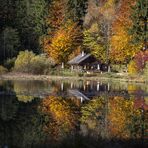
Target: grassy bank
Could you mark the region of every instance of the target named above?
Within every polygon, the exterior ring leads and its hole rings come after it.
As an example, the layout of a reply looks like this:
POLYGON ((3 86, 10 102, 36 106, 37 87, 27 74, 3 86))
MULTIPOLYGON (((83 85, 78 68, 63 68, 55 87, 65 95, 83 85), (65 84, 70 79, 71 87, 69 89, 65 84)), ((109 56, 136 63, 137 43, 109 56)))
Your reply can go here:
POLYGON ((132 76, 125 73, 110 73, 88 74, 78 75, 74 74, 68 75, 64 74, 58 75, 59 74, 55 75, 54 74, 50 75, 36 75, 21 73, 16 73, 12 72, 14 73, 10 73, 2 74, 0 76, 0 80, 53 80, 51 79, 56 80, 60 79, 62 80, 66 79, 71 80, 92 80, 96 81, 100 80, 115 81, 131 82, 142 83, 148 83, 148 79, 146 77, 138 75, 132 75, 132 76))

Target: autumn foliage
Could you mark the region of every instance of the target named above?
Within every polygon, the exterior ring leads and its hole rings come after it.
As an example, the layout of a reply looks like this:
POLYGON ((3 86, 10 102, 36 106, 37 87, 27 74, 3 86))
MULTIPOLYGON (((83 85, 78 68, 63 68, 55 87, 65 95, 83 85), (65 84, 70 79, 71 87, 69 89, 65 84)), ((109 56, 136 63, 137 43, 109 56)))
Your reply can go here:
POLYGON ((71 108, 70 103, 61 97, 54 97, 50 96, 52 97, 48 97, 44 99, 43 98, 42 105, 40 107, 41 112, 47 116, 48 119, 49 117, 50 122, 46 121, 44 128, 44 130, 48 133, 52 134, 52 136, 55 140, 63 136, 59 134, 63 131, 63 134, 67 134, 72 130, 75 128, 76 124, 76 119, 77 119, 74 113, 74 109, 71 108))
MULTIPOLYGON (((134 106, 133 99, 128 100, 122 97, 116 97, 112 100, 110 100, 109 104, 110 110, 108 118, 110 122, 109 129, 111 132, 113 137, 119 138, 126 139, 130 138, 132 134, 132 127, 130 131, 129 128, 130 127, 134 126, 134 117, 138 118, 136 119, 140 118, 141 114, 140 109, 135 109, 134 106)), ((136 135, 139 136, 140 136, 140 134, 136 135)), ((139 125, 140 123, 139 121, 139 123, 137 122, 139 125)))
POLYGON ((129 69, 129 73, 140 73, 141 72, 142 73, 147 61, 148 61, 148 51, 141 51, 137 53, 134 58, 129 64, 128 69, 129 69))
POLYGON ((135 98, 132 98, 128 99, 124 97, 114 96, 116 97, 95 97, 81 108, 82 115, 81 120, 82 125, 83 125, 87 126, 88 132, 87 134, 90 135, 100 136, 106 139, 118 139, 127 140, 132 137, 133 138, 140 138, 141 136, 141 131, 139 127, 143 124, 147 123, 146 122, 142 123, 141 118, 141 108, 139 107, 135 107, 135 98))
POLYGON ((111 38, 111 53, 110 51, 111 60, 117 63, 128 63, 142 47, 142 45, 138 45, 131 44, 132 39, 132 35, 129 35, 128 30, 132 25, 132 22, 130 18, 131 10, 131 6, 134 5, 135 0, 123 0, 121 3, 120 7, 116 10, 116 18, 113 23, 112 26, 112 30, 113 34, 111 38))
POLYGON ((52 36, 54 33, 55 32, 59 29, 64 22, 65 6, 66 5, 65 0, 57 0, 55 1, 53 0, 49 6, 48 12, 49 11, 47 16, 45 20, 46 20, 46 24, 48 28, 47 33, 52 36))
MULTIPOLYGON (((112 65, 129 65, 129 71, 139 71, 141 72, 145 65, 145 57, 143 60, 143 56, 142 49, 147 49, 148 28, 147 24, 148 17, 147 0, 38 0, 34 1, 30 0, 16 0, 14 3, 13 0, 9 0, 10 2, 1 1, 1 5, 0 16, 1 27, 0 32, 0 44, 1 50, 0 57, 0 64, 4 66, 4 63, 11 58, 18 57, 19 51, 28 50, 36 54, 45 53, 49 58, 54 60, 55 67, 60 65, 67 64, 69 60, 81 53, 82 50, 93 55, 100 63, 109 65, 112 69, 112 65)), ((38 68, 36 60, 34 66, 38 68)), ((39 70, 38 75, 40 72, 40 68, 39 70)))
POLYGON ((60 27, 54 35, 52 39, 49 38, 49 36, 46 36, 43 40, 43 47, 44 51, 58 63, 64 62, 68 62, 67 61, 71 53, 77 48, 79 44, 79 40, 81 36, 80 32, 80 28, 77 25, 77 23, 73 23, 72 21, 68 21, 64 26, 60 27))

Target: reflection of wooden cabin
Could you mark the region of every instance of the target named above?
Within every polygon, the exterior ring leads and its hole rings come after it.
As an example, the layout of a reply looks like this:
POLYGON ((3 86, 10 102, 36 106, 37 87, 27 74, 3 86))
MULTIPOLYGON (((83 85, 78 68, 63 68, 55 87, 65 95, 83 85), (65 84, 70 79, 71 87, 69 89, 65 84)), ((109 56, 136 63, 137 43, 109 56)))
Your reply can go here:
POLYGON ((70 90, 69 88, 68 93, 71 94, 73 96, 74 96, 82 101, 81 102, 81 103, 85 100, 90 100, 90 99, 78 90, 71 90, 73 89, 70 90))
POLYGON ((77 71, 82 70, 98 70, 99 72, 100 68, 100 63, 93 55, 84 53, 83 51, 82 53, 77 56, 68 62, 69 65, 71 65, 71 69, 74 70, 79 70, 77 71))

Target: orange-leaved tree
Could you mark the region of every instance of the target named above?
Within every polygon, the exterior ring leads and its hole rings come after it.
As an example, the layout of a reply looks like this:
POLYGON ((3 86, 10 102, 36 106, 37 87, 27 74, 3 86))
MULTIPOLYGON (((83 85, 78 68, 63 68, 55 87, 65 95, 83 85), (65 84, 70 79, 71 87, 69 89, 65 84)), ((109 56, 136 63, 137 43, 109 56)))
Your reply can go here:
POLYGON ((135 45, 131 43, 133 35, 129 35, 128 30, 132 25, 132 22, 130 18, 131 8, 132 5, 134 5, 135 0, 122 0, 124 1, 120 2, 120 6, 116 11, 116 18, 113 23, 112 31, 111 42, 111 59, 113 62, 120 63, 128 63, 141 48, 143 46, 140 44, 135 46, 135 45))
POLYGON ((47 34, 49 35, 53 35, 55 31, 59 29, 64 22, 65 18, 66 5, 66 1, 64 0, 52 0, 49 6, 49 7, 48 11, 49 10, 46 18, 47 34))

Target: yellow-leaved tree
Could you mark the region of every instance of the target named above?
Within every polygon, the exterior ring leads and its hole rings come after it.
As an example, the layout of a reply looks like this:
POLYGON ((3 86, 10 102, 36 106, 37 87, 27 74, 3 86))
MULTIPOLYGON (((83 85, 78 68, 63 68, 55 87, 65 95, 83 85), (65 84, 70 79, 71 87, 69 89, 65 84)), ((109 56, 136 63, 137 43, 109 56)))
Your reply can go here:
POLYGON ((102 61, 105 62, 106 58, 106 48, 107 48, 105 40, 103 35, 103 31, 101 29, 100 24, 95 22, 95 23, 92 24, 89 29, 85 29, 83 33, 84 37, 83 44, 85 47, 85 48, 89 49, 90 53, 96 57, 97 59, 102 61))
POLYGON ((48 133, 51 139, 52 136, 52 140, 58 140, 63 138, 74 130, 76 126, 77 122, 77 116, 75 115, 75 111, 74 107, 71 106, 71 102, 69 99, 65 99, 61 97, 57 97, 52 96, 45 98, 42 101, 41 106, 39 106, 39 109, 46 119, 45 120, 44 126, 43 130, 47 133, 48 133))
POLYGON ((140 109, 136 109, 134 106, 134 100, 136 100, 132 98, 128 99, 121 97, 117 97, 117 96, 112 99, 110 99, 109 104, 110 112, 109 110, 108 118, 110 122, 109 127, 108 126, 110 133, 111 137, 117 138, 128 139, 133 136, 139 138, 140 136, 140 128, 137 129, 134 128, 138 125, 140 127, 141 125, 141 120, 140 122, 141 117, 141 113, 140 109))
POLYGON ((51 40, 49 36, 46 36, 43 40, 43 48, 46 53, 51 57, 54 59, 57 64, 64 62, 65 63, 67 62, 70 55, 79 45, 79 40, 81 37, 80 29, 77 24, 78 23, 75 23, 70 20, 68 21, 56 31, 52 39, 51 40))

